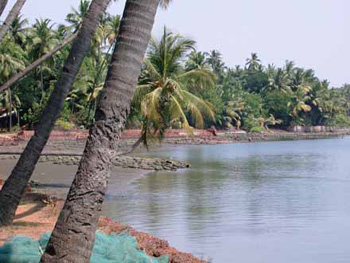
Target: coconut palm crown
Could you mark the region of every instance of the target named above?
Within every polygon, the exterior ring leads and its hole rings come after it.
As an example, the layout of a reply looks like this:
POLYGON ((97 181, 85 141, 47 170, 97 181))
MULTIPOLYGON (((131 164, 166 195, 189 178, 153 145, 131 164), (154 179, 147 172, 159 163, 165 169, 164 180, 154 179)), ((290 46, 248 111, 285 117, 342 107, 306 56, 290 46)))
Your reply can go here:
POLYGON ((166 128, 168 128, 176 124, 189 132, 193 131, 190 123, 197 128, 202 128, 204 125, 204 117, 208 117, 214 120, 214 113, 211 105, 191 93, 190 89, 194 84, 204 87, 215 86, 215 76, 212 72, 209 67, 199 67, 191 69, 185 69, 184 64, 184 60, 194 48, 195 41, 183 37, 173 33, 164 28, 164 32, 161 40, 153 39, 151 40, 140 79, 140 83, 134 98, 134 103, 143 117, 143 137, 146 139, 148 135, 162 137, 166 128))

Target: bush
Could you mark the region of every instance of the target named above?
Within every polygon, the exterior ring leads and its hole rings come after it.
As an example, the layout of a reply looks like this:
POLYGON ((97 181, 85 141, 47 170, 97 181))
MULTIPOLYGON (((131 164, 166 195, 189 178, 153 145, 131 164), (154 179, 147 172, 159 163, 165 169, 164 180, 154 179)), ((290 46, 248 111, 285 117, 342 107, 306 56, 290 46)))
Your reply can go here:
POLYGON ((71 130, 77 127, 72 123, 64 120, 64 119, 61 118, 57 120, 55 124, 55 128, 59 130, 71 130))
POLYGON ((328 120, 326 123, 327 126, 331 126, 341 128, 346 128, 350 127, 350 118, 344 114, 338 114, 333 118, 328 120))
POLYGON ((260 126, 257 126, 252 128, 251 127, 250 132, 255 133, 261 133, 265 131, 265 129, 264 128, 260 126))
POLYGON ((255 131, 258 127, 260 128, 261 127, 260 123, 258 119, 250 115, 250 116, 247 117, 243 119, 243 126, 246 131, 252 131, 255 127, 255 131))

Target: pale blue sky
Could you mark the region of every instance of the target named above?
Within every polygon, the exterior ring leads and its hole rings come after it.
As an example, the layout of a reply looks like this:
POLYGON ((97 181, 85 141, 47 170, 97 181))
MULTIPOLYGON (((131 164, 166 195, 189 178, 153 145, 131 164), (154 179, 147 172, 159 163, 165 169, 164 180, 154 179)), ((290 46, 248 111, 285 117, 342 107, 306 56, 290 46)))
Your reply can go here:
MULTIPOLYGON (((264 64, 273 63, 278 66, 283 65, 285 60, 293 60, 300 66, 314 68, 319 78, 328 79, 335 87, 350 82, 350 76, 348 64, 350 60, 350 18, 349 14, 350 6, 350 0, 213 0, 174 0, 168 11, 159 11, 153 33, 159 35, 164 25, 181 34, 192 38, 197 41, 198 50, 208 51, 216 48, 223 54, 225 62, 230 66, 243 65, 251 52, 257 52, 264 64)), ((66 14, 70 11, 70 6, 77 6, 80 0, 28 0, 23 11, 25 15, 31 19, 42 17, 51 19, 56 22, 63 22, 66 14)), ((112 5, 108 10, 114 14, 121 14, 126 0, 120 0, 112 5)), ((9 0, 11 6, 15 0, 9 0)))

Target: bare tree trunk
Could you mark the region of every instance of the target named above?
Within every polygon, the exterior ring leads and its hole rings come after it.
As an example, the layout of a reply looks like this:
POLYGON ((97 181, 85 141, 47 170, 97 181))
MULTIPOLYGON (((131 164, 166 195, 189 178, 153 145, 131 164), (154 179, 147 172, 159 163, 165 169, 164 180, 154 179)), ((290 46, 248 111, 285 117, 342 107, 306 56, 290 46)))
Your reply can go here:
POLYGON ((91 40, 95 33, 100 20, 101 16, 105 11, 110 0, 93 0, 88 13, 84 20, 83 25, 76 39, 73 44, 72 48, 63 68, 60 78, 56 84, 55 88, 52 93, 46 107, 41 115, 33 137, 30 140, 10 176, 4 185, 0 193, 0 226, 11 224, 16 210, 28 182, 40 157, 42 151, 48 140, 55 123, 58 118, 63 107, 66 98, 75 80, 76 76, 85 56, 89 50, 91 40))
POLYGON ((0 88, 0 92, 9 88, 26 75, 44 62, 48 59, 52 57, 52 56, 74 40, 77 36, 77 33, 76 33, 64 40, 62 43, 58 45, 52 50, 35 61, 27 67, 21 72, 12 77, 12 78, 3 85, 0 88))
POLYGON ((144 56, 150 37, 159 0, 127 0, 115 48, 105 84, 99 100, 95 116, 96 120, 91 129, 80 165, 67 197, 65 204, 54 229, 45 253, 40 262, 48 263, 65 262, 86 263, 90 262, 91 253, 94 242, 97 225, 105 195, 112 162, 116 155, 120 135, 125 126, 132 98, 136 87, 144 56))
POLYGON ((8 0, 0 0, 0 16, 1 16, 4 10, 5 9, 8 2, 8 0))
POLYGON ((26 1, 27 0, 17 0, 15 4, 8 15, 6 19, 0 28, 0 43, 8 30, 10 26, 14 20, 20 13, 20 12, 26 1))
POLYGON ((17 113, 17 121, 18 123, 17 122, 18 128, 19 131, 20 129, 20 111, 18 108, 17 113))
POLYGON ((9 110, 10 108, 9 113, 9 132, 13 131, 12 130, 12 96, 11 89, 8 89, 9 99, 9 103, 10 105, 9 110))

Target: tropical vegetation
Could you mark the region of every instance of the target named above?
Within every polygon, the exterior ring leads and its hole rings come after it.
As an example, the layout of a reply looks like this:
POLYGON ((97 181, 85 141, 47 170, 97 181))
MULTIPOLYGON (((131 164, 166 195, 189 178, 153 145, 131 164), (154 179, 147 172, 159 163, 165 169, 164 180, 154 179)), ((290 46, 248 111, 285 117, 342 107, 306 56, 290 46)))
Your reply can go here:
MULTIPOLYGON (((244 129, 248 131, 263 131, 270 128, 280 128, 284 129, 295 126, 317 126, 350 127, 350 84, 339 87, 331 87, 328 81, 319 79, 313 70, 296 66, 294 62, 288 61, 281 67, 263 64, 256 53, 251 54, 244 66, 230 67, 226 65, 220 52, 216 50, 205 52, 196 50, 196 42, 181 35, 172 33, 170 29, 165 28, 162 36, 151 40, 143 66, 136 94, 132 103, 132 111, 127 123, 128 128, 142 128, 144 137, 158 135, 162 136, 166 128, 184 128, 191 132, 192 128, 207 128, 213 126, 219 129, 244 129)), ((68 14, 64 25, 57 25, 48 19, 38 19, 31 26, 23 16, 18 16, 11 25, 0 46, 0 85, 4 84, 17 73, 21 72, 33 62, 49 52, 78 30, 89 6, 89 1, 82 0, 78 9, 74 9, 68 14)), ((68 129, 75 127, 87 128, 93 123, 97 100, 103 86, 119 26, 120 17, 106 13, 102 20, 78 75, 77 80, 67 98, 60 119, 56 124, 57 128, 68 129)), ((38 121, 39 115, 45 106, 62 69, 63 64, 69 53, 69 43, 11 87, 0 93, 0 121, 3 129, 11 129, 22 126, 32 129, 38 121)))

